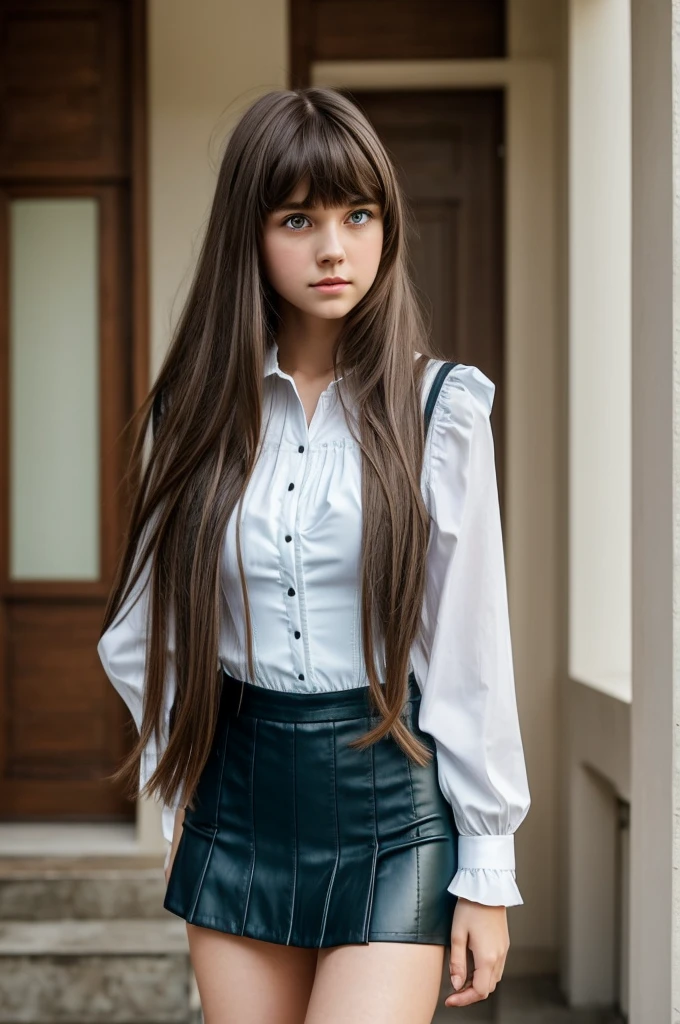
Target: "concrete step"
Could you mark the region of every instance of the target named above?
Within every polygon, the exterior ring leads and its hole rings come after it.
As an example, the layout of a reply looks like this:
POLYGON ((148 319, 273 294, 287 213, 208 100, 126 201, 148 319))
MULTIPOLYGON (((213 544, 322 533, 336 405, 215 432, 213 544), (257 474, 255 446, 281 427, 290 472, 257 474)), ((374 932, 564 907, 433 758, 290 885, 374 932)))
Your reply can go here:
POLYGON ((163 858, 159 856, 79 857, 0 857, 0 921, 41 921, 69 919, 163 919, 168 915, 162 906, 166 886, 163 870, 163 858))
POLYGON ((0 921, 0 1024, 115 1024, 187 1024, 195 1013, 192 985, 193 981, 184 922, 164 911, 166 920, 128 920, 124 919, 43 921, 0 921))

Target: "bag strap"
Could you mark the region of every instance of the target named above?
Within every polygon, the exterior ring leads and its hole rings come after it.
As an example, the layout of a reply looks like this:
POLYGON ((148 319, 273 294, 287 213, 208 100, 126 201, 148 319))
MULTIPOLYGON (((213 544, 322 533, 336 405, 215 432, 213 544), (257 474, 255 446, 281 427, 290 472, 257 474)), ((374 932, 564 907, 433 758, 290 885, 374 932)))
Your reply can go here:
POLYGON ((425 437, 427 437, 430 422, 436 403, 440 391, 445 379, 451 370, 461 363, 450 361, 445 361, 439 368, 431 385, 425 409, 425 437))

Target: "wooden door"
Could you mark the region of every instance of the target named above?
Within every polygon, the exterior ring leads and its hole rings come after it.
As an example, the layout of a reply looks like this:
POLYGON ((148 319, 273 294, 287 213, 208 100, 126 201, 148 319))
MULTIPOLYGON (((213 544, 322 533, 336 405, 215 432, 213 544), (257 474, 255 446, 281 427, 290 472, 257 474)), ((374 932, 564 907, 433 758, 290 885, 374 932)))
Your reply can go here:
POLYGON ((146 333, 141 329, 139 286, 144 280, 135 178, 139 170, 131 98, 139 69, 140 7, 123 0, 3 0, 0 10, 0 75, 3 130, 0 139, 0 756, 0 820, 89 820, 133 817, 134 809, 105 778, 120 762, 131 720, 100 666, 96 646, 123 529, 127 498, 121 485, 128 455, 120 436, 145 383, 146 333))
POLYGON ((503 249, 503 190, 504 94, 499 90, 348 92, 372 121, 396 165, 414 219, 408 231, 414 277, 430 322, 433 341, 444 358, 477 365, 497 386, 492 416, 496 447, 496 461, 502 505, 503 501, 504 470, 503 249))

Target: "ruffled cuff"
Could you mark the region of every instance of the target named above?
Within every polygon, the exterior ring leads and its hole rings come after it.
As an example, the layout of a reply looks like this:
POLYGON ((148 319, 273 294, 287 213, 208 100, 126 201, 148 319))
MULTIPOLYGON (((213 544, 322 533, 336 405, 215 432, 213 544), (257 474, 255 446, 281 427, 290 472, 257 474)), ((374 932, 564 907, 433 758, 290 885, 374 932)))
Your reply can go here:
POLYGON ((459 869, 448 887, 448 891, 456 895, 478 903, 497 906, 510 906, 524 904, 516 883, 514 870, 505 869, 494 869, 490 868, 468 869, 459 869))
POLYGON ((458 869, 448 888, 451 893, 479 903, 508 906, 524 904, 515 880, 514 834, 502 835, 458 836, 458 869))

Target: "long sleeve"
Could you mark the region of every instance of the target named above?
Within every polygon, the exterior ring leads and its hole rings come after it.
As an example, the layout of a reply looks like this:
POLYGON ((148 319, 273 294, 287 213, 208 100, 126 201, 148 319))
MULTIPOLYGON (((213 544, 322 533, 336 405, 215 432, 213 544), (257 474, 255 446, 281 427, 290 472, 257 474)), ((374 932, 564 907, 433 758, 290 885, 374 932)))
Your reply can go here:
MULTIPOLYGON (((108 677, 130 710, 138 731, 141 727, 143 709, 149 577, 150 566, 146 565, 134 589, 115 619, 101 637, 97 646, 98 655, 108 677)), ((175 693, 174 646, 172 620, 168 628, 168 642, 167 673, 165 683, 163 724, 160 747, 151 736, 140 760, 140 789, 144 786, 155 769, 168 741, 169 729, 169 717, 175 693)), ((178 797, 172 805, 162 804, 162 832, 166 840, 172 841, 175 813, 182 800, 178 797)))
POLYGON ((459 364, 445 378, 431 422, 425 454, 424 474, 432 521, 421 631, 412 652, 412 665, 422 693, 419 725, 435 739, 440 787, 452 807, 458 832, 458 869, 448 888, 451 893, 480 903, 509 906, 523 903, 515 878, 514 833, 529 810, 530 799, 516 703, 502 535, 490 415, 496 386, 476 367, 459 364))

